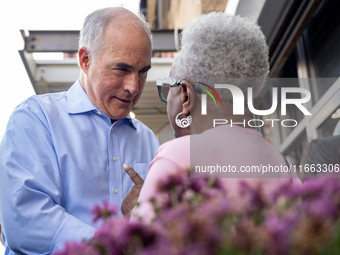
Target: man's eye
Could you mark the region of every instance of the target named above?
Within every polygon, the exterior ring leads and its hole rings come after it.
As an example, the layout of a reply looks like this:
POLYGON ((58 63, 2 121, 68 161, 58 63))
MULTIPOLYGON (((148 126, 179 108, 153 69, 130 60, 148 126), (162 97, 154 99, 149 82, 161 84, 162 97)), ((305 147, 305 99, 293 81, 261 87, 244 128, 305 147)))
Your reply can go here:
POLYGON ((115 68, 114 71, 119 74, 124 74, 128 72, 129 71, 125 68, 115 68))
POLYGON ((139 71, 139 77, 145 77, 146 76, 149 69, 143 69, 139 71))
POLYGON ((151 68, 145 68, 147 69, 142 69, 138 72, 142 73, 145 73, 146 74, 150 69, 151 68))

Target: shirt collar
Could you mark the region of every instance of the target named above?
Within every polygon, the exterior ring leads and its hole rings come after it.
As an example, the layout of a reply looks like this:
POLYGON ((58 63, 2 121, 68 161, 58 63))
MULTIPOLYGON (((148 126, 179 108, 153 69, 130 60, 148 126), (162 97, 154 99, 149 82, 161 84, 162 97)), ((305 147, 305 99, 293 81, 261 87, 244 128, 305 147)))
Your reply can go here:
MULTIPOLYGON (((97 110, 96 106, 91 102, 83 88, 80 83, 78 79, 70 88, 67 92, 67 105, 68 113, 72 114, 76 114, 81 113, 97 110)), ((133 119, 129 116, 125 117, 121 121, 130 123, 130 124, 135 130, 137 129, 133 119)))
POLYGON ((136 130, 137 130, 136 126, 134 122, 136 120, 133 120, 128 114, 128 116, 122 119, 124 121, 130 123, 131 126, 136 130))
POLYGON ((82 87, 78 79, 71 87, 68 91, 67 94, 67 105, 68 113, 74 114, 86 112, 90 111, 95 110, 97 109, 95 105, 91 102, 86 93, 82 87))

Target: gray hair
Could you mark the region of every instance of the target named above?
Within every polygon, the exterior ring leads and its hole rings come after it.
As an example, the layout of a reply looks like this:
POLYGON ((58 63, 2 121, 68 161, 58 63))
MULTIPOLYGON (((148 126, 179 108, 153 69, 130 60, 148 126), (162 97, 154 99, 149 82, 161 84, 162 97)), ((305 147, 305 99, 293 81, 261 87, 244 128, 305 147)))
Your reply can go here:
POLYGON ((149 37, 151 42, 152 37, 150 29, 148 24, 145 18, 141 12, 137 15, 131 12, 124 8, 120 7, 109 7, 107 8, 99 9, 89 14, 85 19, 82 30, 81 29, 79 40, 79 48, 86 47, 92 57, 95 58, 98 54, 104 47, 103 43, 103 39, 106 26, 108 25, 113 18, 125 12, 129 12, 139 18, 145 28, 146 32, 149 37))
MULTIPOLYGON (((173 65, 172 74, 173 77, 187 79, 191 81, 204 82, 213 85, 217 83, 231 84, 239 87, 246 96, 247 87, 251 86, 253 89, 253 97, 257 96, 264 84, 269 71, 268 54, 268 47, 264 36, 259 26, 250 22, 246 19, 238 16, 233 16, 220 12, 211 12, 192 21, 186 26, 181 35, 181 50, 173 65)), ((224 89, 219 89, 218 92, 223 100, 231 100, 231 95, 229 91, 224 89)))

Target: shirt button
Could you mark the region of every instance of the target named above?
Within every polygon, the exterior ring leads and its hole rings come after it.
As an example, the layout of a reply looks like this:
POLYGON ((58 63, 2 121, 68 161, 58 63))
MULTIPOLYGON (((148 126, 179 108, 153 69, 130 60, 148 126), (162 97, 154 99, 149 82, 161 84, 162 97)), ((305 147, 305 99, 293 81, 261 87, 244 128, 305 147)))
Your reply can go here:
POLYGON ((118 159, 115 157, 111 158, 115 161, 118 159))
POLYGON ((114 189, 114 191, 117 195, 118 193, 118 189, 114 189))
POLYGON ((113 131, 113 127, 112 126, 111 131, 113 131))
POLYGON ((101 112, 101 111, 98 110, 97 113, 99 115, 103 114, 101 112))

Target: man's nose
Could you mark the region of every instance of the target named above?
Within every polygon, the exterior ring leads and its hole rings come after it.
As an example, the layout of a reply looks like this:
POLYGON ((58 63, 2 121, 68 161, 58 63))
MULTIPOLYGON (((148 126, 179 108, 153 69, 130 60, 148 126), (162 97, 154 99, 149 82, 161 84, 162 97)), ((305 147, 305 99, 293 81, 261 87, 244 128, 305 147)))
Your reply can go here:
POLYGON ((139 90, 139 85, 138 87, 139 80, 138 73, 131 72, 128 76, 126 76, 124 80, 124 84, 123 87, 125 91, 127 91, 132 94, 138 94, 139 90))

